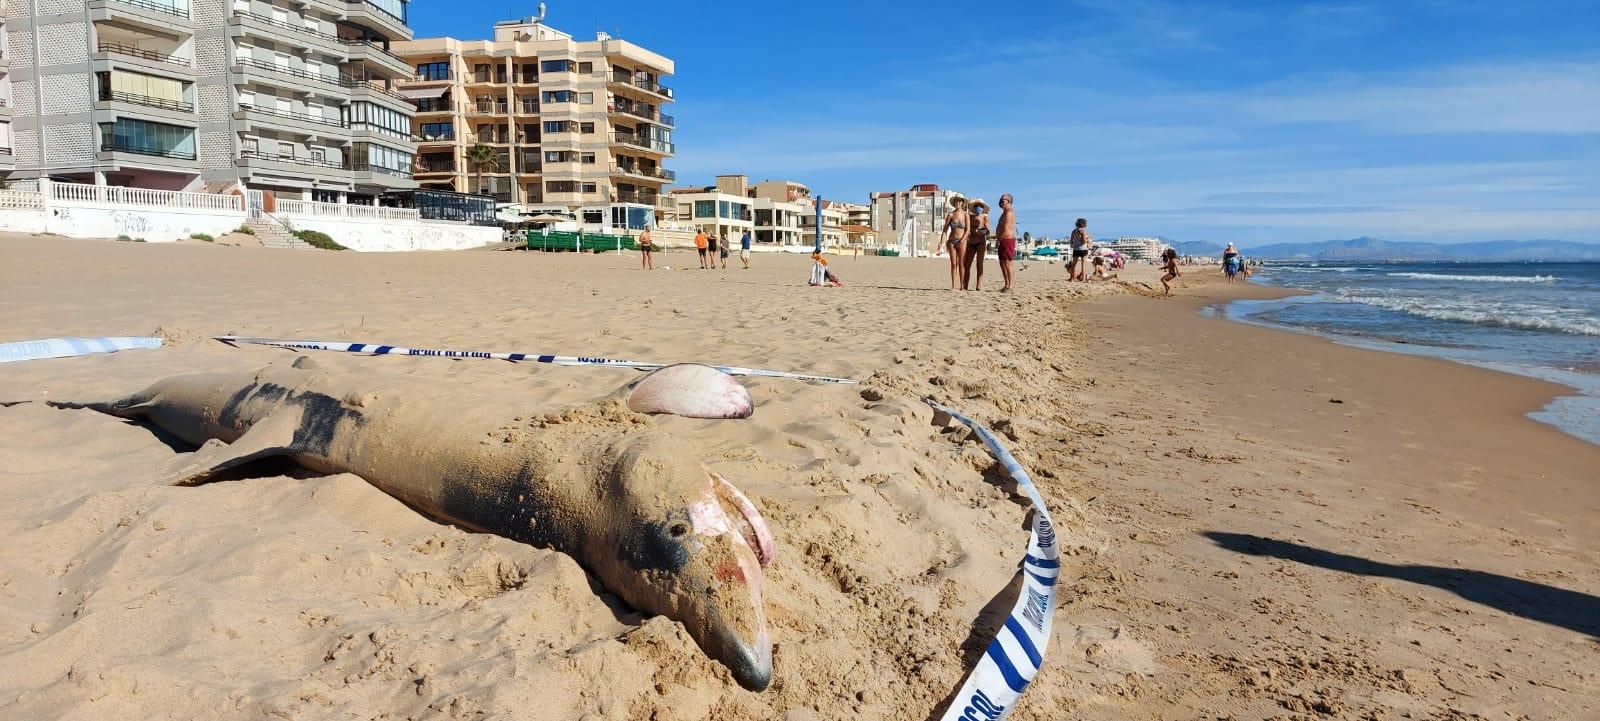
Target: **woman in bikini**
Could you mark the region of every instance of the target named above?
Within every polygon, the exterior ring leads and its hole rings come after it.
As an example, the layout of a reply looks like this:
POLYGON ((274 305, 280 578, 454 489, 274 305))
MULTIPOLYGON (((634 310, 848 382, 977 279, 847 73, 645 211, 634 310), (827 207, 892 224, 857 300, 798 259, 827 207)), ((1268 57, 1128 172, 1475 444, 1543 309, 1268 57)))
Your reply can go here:
POLYGON ((987 250, 987 238, 990 233, 989 208, 983 200, 972 202, 968 215, 968 233, 965 245, 961 280, 962 290, 967 289, 968 281, 972 280, 973 290, 981 290, 981 282, 983 273, 984 257, 987 250))
POLYGON ((1171 296, 1171 281, 1180 275, 1178 267, 1178 255, 1175 249, 1170 247, 1164 251, 1162 258, 1164 274, 1161 278, 1165 295, 1171 296))
POLYGON ((642 230, 638 239, 638 246, 641 253, 641 257, 642 269, 647 270, 653 269, 653 243, 650 231, 647 227, 646 229, 642 230))
POLYGON ((950 203, 953 209, 945 216, 944 230, 945 234, 944 245, 950 256, 950 271, 953 290, 959 290, 964 283, 963 266, 964 243, 967 236, 967 226, 966 199, 961 197, 952 197, 950 203))

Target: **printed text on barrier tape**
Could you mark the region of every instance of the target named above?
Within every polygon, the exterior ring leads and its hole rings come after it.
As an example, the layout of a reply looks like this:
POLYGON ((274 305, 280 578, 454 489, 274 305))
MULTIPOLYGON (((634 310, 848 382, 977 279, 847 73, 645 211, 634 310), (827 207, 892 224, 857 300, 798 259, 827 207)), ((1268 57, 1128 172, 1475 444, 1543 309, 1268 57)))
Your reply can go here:
MULTIPOLYGON (((456 358, 493 359, 520 362, 524 361, 566 366, 594 366, 626 368, 648 371, 668 367, 669 363, 643 362, 591 357, 562 356, 542 354, 439 349, 414 349, 382 344, 314 341, 283 340, 236 336, 216 336, 216 340, 233 343, 247 343, 294 349, 338 351, 379 355, 399 355, 456 358)), ((743 367, 708 365, 730 375, 782 378, 812 382, 846 384, 858 384, 858 380, 743 367)))
POLYGON ((158 337, 108 337, 86 338, 72 337, 13 342, 0 344, 0 362, 5 362, 79 356, 94 353, 111 353, 123 350, 156 348, 161 346, 163 340, 158 337))
POLYGON ((928 398, 927 404, 964 424, 982 440, 1032 502, 1035 514, 1027 552, 1023 558, 1021 592, 1013 609, 943 716, 943 721, 988 721, 1006 718, 1041 667, 1051 632, 1056 584, 1060 563, 1055 533, 1043 498, 1022 466, 987 428, 958 412, 928 398))

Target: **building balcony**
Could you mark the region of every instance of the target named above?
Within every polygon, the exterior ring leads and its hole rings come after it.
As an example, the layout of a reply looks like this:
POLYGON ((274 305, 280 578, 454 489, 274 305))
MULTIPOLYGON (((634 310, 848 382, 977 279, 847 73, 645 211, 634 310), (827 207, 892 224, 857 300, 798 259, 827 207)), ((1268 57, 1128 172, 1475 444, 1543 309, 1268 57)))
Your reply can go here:
POLYGON ((655 154, 666 155, 672 155, 675 151, 674 144, 657 141, 631 133, 619 133, 612 133, 612 144, 635 148, 655 154))
POLYGON ((610 174, 651 179, 670 182, 675 181, 677 175, 672 171, 660 168, 647 168, 635 166, 612 164, 610 174))
POLYGON ((198 120, 192 103, 117 91, 101 90, 97 96, 96 109, 108 111, 119 117, 130 117, 155 120, 167 123, 176 123, 191 126, 198 120))
POLYGON ((364 61, 369 68, 380 72, 391 79, 409 78, 415 76, 415 70, 408 61, 370 40, 358 38, 340 38, 340 42, 347 46, 346 54, 353 61, 364 61))
POLYGON ((437 114, 453 114, 455 111, 455 106, 453 100, 446 98, 438 99, 426 99, 417 101, 414 115, 437 114))
POLYGON ((252 125, 288 131, 298 135, 316 138, 330 139, 340 142, 347 141, 351 135, 348 122, 341 118, 329 118, 325 116, 263 107, 242 103, 233 116, 238 120, 246 120, 252 125))
POLYGON ((617 189, 614 193, 614 202, 638 204, 655 206, 661 201, 661 195, 656 191, 639 190, 617 189))
POLYGON ((448 71, 441 74, 434 73, 430 74, 414 74, 404 80, 406 87, 433 87, 453 84, 454 80, 454 73, 448 71))
POLYGON ((181 69, 191 76, 195 73, 192 58, 166 54, 122 43, 101 41, 96 45, 96 53, 117 56, 139 60, 141 65, 152 64, 156 69, 167 70, 181 69))
POLYGON ((623 101, 619 101, 613 105, 613 111, 617 113, 624 114, 650 121, 655 121, 657 117, 657 113, 653 107, 647 105, 623 101))
POLYGON ((662 113, 658 115, 657 121, 659 125, 666 127, 675 127, 675 118, 674 116, 662 113))
POLYGON ((265 172, 277 176, 296 178, 307 178, 345 183, 350 181, 350 171, 340 162, 299 156, 268 153, 246 148, 239 151, 238 163, 241 170, 247 173, 265 172))
POLYGON ((89 0, 90 21, 112 19, 147 30, 169 33, 177 32, 192 33, 191 15, 187 7, 160 0, 89 0))
MULTIPOLYGON (((235 10, 228 20, 230 36, 238 38, 246 35, 279 43, 288 41, 338 57, 349 57, 350 48, 339 36, 319 30, 287 22, 279 22, 271 17, 250 12, 235 10)), ((407 74, 415 72, 408 69, 407 74)))
POLYGON ((9 146, 0 145, 0 167, 4 167, 9 168, 14 165, 14 158, 13 149, 9 146))
POLYGON ((669 100, 673 97, 671 89, 657 82, 635 76, 633 73, 625 71, 613 71, 609 78, 610 84, 644 91, 669 100))
POLYGON ((351 168, 354 182, 358 185, 378 186, 388 189, 412 189, 420 186, 410 170, 391 169, 364 163, 354 163, 351 168))
POLYGON ((195 151, 170 148, 164 148, 113 139, 103 139, 100 148, 101 159, 116 162, 128 162, 138 164, 149 163, 190 168, 196 159, 195 151))
POLYGON ((396 8, 385 8, 385 4, 369 2, 365 0, 347 0, 344 16, 349 22, 361 24, 372 30, 378 31, 393 40, 406 40, 412 38, 412 30, 407 26, 405 18, 394 13, 392 9, 399 9, 403 16, 405 7, 404 3, 392 3, 396 8))
POLYGON ((234 73, 259 84, 283 88, 297 93, 315 89, 333 97, 343 97, 348 93, 349 86, 358 82, 353 79, 315 73, 250 58, 240 58, 235 63, 234 73))
POLYGON ((414 166, 413 171, 414 175, 434 175, 445 174, 452 175, 457 173, 458 171, 453 160, 447 159, 442 161, 419 160, 414 166))
POLYGON ((506 102, 491 103, 475 102, 468 104, 466 114, 471 115, 510 115, 509 106, 506 102))
POLYGON ((454 132, 448 133, 420 134, 412 134, 411 141, 420 145, 439 144, 454 144, 456 137, 454 132))
POLYGON ((394 91, 375 85, 370 82, 353 79, 353 84, 348 88, 351 100, 363 100, 391 108, 409 116, 415 114, 415 107, 410 100, 394 91))

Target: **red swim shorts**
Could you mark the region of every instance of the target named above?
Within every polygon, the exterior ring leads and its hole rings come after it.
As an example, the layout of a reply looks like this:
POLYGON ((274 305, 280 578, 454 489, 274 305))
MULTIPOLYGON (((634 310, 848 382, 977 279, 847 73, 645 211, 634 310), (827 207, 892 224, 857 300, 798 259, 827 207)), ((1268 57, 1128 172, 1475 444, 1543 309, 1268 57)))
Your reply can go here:
POLYGON ((1001 238, 997 240, 997 259, 1009 261, 1015 259, 1016 245, 1016 238, 1001 238))

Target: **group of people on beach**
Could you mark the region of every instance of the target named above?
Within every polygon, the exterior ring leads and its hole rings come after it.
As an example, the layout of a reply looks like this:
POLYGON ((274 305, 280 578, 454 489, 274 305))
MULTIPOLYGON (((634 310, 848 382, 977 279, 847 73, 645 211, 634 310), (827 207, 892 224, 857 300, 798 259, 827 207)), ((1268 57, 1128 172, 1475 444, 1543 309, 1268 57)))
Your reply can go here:
MULTIPOLYGON (((694 240, 700 263, 700 269, 715 269, 719 260, 721 270, 727 270, 730 253, 729 241, 726 235, 711 236, 702 229, 697 232, 694 240)), ((641 231, 637 241, 641 256, 641 268, 645 270, 653 270, 653 254, 655 247, 650 229, 646 228, 641 231)), ((749 269, 751 265, 750 257, 752 241, 751 233, 747 229, 740 239, 740 250, 739 257, 744 269, 749 269)))
POLYGON ((991 231, 989 207, 982 199, 969 202, 960 196, 951 198, 951 209, 946 215, 943 230, 943 242, 937 253, 949 251, 952 290, 981 290, 985 255, 989 249, 989 239, 992 234, 995 238, 995 250, 1000 267, 1003 284, 1001 293, 1013 292, 1013 271, 1012 264, 1015 259, 1017 239, 1017 222, 1011 194, 1007 193, 999 198, 1001 213, 991 231))

